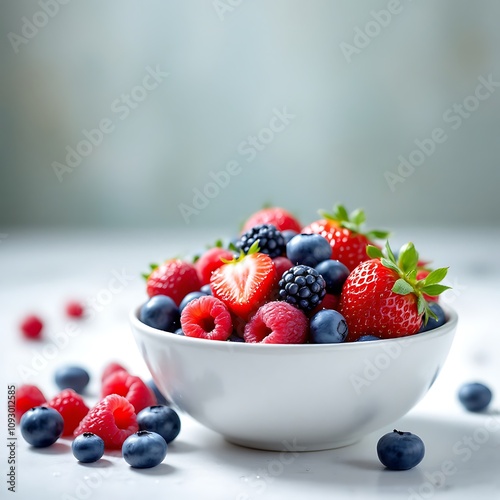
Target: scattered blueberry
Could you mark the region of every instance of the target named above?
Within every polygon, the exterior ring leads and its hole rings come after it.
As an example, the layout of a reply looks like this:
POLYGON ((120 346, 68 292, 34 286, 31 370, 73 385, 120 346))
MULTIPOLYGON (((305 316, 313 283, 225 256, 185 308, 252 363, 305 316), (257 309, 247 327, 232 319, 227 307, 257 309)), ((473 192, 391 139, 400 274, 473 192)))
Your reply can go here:
POLYGON ((359 337, 356 341, 357 342, 371 341, 376 340, 380 340, 380 337, 374 336, 375 335, 366 334, 368 335, 363 335, 359 337))
POLYGON ((298 234, 296 231, 292 230, 288 229, 290 230, 286 230, 282 231, 282 233, 285 243, 285 245, 295 236, 298 234))
POLYGON ((323 237, 317 234, 298 234, 289 241, 286 246, 286 257, 296 265, 304 265, 314 267, 324 260, 330 259, 332 252, 329 242, 323 237))
POLYGON ((163 295, 155 295, 148 300, 141 308, 139 318, 141 322, 153 328, 165 331, 174 331, 178 326, 180 318, 179 310, 174 301, 170 297, 163 295))
POLYGON ((188 303, 200 297, 204 296, 208 295, 207 294, 201 291, 195 291, 187 294, 182 300, 179 306, 179 311, 181 314, 183 310, 188 303))
POLYGON ((305 265, 297 265, 285 272, 279 282, 279 299, 285 301, 294 306, 305 311, 311 311, 322 300, 326 293, 325 287, 326 287, 325 281, 321 275, 313 268, 305 265))
POLYGON ((461 386, 458 392, 458 397, 463 406, 469 411, 474 412, 479 412, 487 408, 492 399, 492 391, 485 385, 481 383, 476 382, 472 383, 466 383, 461 386))
POLYGON ((344 341, 347 335, 348 331, 346 320, 339 312, 334 310, 325 309, 317 312, 310 320, 310 339, 312 343, 340 343, 344 341))
POLYGON ((138 468, 149 468, 154 467, 160 464, 166 456, 168 447, 166 442, 162 436, 154 432, 144 430, 140 430, 127 438, 122 445, 122 453, 125 460, 131 467, 138 468))
POLYGON ((161 392, 158 388, 157 386, 152 379, 151 379, 147 381, 147 385, 151 388, 154 393, 156 397, 157 403, 161 405, 169 405, 169 401, 167 399, 161 392))
POLYGON ((177 335, 179 335, 184 336, 184 332, 183 332, 182 328, 178 328, 173 332, 177 335))
POLYGON ((178 415, 174 409, 163 405, 158 405, 145 408, 137 414, 137 420, 140 429, 156 433, 161 435, 168 444, 177 437, 181 428, 181 423, 178 415))
POLYGON ((82 393, 83 391, 90 381, 90 377, 87 371, 83 368, 79 366, 71 366, 63 366, 58 368, 55 373, 55 384, 62 390, 68 388, 72 389, 78 393, 82 393))
POLYGON ((54 409, 42 406, 37 406, 30 409, 22 415, 20 423, 21 434, 26 441, 32 446, 41 448, 50 446, 55 443, 62 434, 64 426, 64 420, 60 413, 54 409))
POLYGON ((236 247, 246 253, 247 253, 252 245, 258 240, 259 252, 267 254, 272 258, 283 255, 285 251, 285 241, 280 231, 273 224, 262 224, 255 226, 242 235, 239 241, 237 242, 236 247))
POLYGON ((423 442, 420 437, 410 432, 404 432, 396 430, 386 434, 380 438, 377 444, 377 452, 379 459, 383 465, 392 470, 407 470, 413 468, 421 462, 425 453, 425 447, 423 442))
POLYGON ((244 339, 237 334, 235 333, 234 333, 226 340, 233 342, 245 342, 244 339))
POLYGON ((212 291, 210 285, 211 284, 204 284, 199 290, 207 295, 212 295, 212 291))
POLYGON ((338 295, 341 293, 344 284, 349 274, 349 269, 338 260, 327 259, 319 263, 315 268, 323 277, 325 280, 327 293, 338 295))
POLYGON ((435 302, 429 302, 429 308, 436 314, 438 318, 437 320, 429 316, 426 326, 422 325, 419 331, 422 332, 428 331, 439 327, 446 323, 446 319, 445 314, 443 310, 439 304, 435 302))
POLYGON ((90 463, 95 462, 103 456, 105 446, 103 439, 91 432, 85 432, 77 436, 72 443, 72 452, 76 459, 84 463, 90 463))

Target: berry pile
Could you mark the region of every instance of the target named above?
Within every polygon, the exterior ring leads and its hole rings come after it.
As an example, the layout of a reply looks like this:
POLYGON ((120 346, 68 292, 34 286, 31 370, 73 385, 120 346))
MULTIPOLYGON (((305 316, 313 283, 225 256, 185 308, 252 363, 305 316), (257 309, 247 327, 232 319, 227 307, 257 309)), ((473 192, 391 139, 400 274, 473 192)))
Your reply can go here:
POLYGON ((322 218, 304 226, 286 210, 276 207, 266 208, 252 215, 245 223, 240 236, 225 249, 219 242, 196 259, 194 263, 180 259, 169 259, 159 266, 152 266, 152 272, 146 276, 149 299, 141 308, 139 319, 150 327, 184 336, 223 341, 254 343, 335 343, 385 339, 412 335, 439 327, 447 321, 438 296, 449 287, 440 284, 447 274, 447 268, 430 269, 427 262, 421 261, 413 243, 406 244, 395 254, 386 241, 384 250, 375 240, 388 238, 385 231, 364 231, 365 213, 358 209, 349 214, 345 207, 338 203, 330 214, 320 210, 322 218))

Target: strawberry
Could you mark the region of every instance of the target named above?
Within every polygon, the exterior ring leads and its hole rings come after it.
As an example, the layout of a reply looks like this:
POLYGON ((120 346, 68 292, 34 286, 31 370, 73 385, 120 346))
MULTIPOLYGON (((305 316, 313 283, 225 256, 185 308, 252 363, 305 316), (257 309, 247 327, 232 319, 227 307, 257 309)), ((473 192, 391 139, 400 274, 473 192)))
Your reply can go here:
POLYGON ((155 265, 151 265, 152 272, 148 275, 144 275, 147 281, 147 294, 151 297, 157 295, 166 295, 172 298, 178 307, 184 296, 191 292, 199 290, 201 285, 196 269, 193 264, 179 259, 169 259, 159 266, 155 265))
POLYGON ((384 239, 388 237, 388 232, 377 230, 362 233, 362 226, 365 221, 365 215, 362 209, 358 209, 349 214, 343 205, 338 204, 334 208, 332 213, 328 213, 324 211, 319 211, 323 218, 312 223, 302 229, 301 233, 314 233, 319 234, 328 240, 332 248, 332 254, 331 259, 340 261, 351 271, 361 262, 365 261, 369 258, 366 253, 366 248, 368 244, 373 244, 373 239, 379 238, 384 239))
POLYGON ((298 233, 301 231, 301 226, 298 220, 289 212, 279 207, 268 207, 260 210, 253 214, 244 224, 241 234, 246 232, 255 226, 263 224, 273 224, 279 231, 292 230, 298 233))
POLYGON ((224 263, 221 259, 229 260, 233 258, 233 253, 229 250, 222 248, 222 244, 219 240, 214 247, 209 249, 205 252, 196 260, 195 265, 201 285, 209 284, 213 271, 222 266, 224 263))
POLYGON ((239 256, 229 261, 213 272, 211 279, 211 287, 213 295, 224 303, 231 313, 246 320, 270 297, 277 280, 277 274, 274 262, 269 256, 258 252, 258 240, 251 247, 246 255, 241 251, 239 256))
POLYGON ((387 258, 383 255, 380 248, 368 245, 367 252, 370 259, 358 265, 349 275, 342 290, 339 310, 346 319, 349 331, 347 341, 354 341, 363 335, 369 334, 384 338, 400 337, 418 333, 422 323, 426 324, 428 317, 436 317, 423 295, 437 296, 450 287, 438 283, 447 275, 447 267, 434 270, 423 280, 417 280, 418 253, 411 242, 402 247, 397 262, 387 242, 386 247, 387 258))

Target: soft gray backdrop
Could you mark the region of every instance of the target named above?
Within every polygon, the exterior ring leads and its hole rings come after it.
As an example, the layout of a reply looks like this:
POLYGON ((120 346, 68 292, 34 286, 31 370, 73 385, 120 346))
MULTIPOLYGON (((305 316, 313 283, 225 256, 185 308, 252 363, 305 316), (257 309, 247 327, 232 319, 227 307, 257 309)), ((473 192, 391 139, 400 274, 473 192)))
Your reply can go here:
POLYGON ((0 227, 101 226, 105 227, 235 225, 265 202, 284 205, 309 222, 317 209, 343 200, 349 208, 366 207, 371 225, 412 224, 497 224, 500 213, 500 110, 500 3, 496 1, 440 1, 214 0, 185 1, 59 0, 1 0, 0 15, 0 146, 1 150, 0 227), (413 153, 414 166, 398 172, 399 156, 409 160, 419 141, 432 137, 433 130, 441 143, 423 142, 428 153, 413 153), (67 165, 68 148, 79 148, 86 156, 67 165), (96 144, 86 143, 84 130, 90 131, 96 144), (91 132, 101 124, 105 132, 91 132))

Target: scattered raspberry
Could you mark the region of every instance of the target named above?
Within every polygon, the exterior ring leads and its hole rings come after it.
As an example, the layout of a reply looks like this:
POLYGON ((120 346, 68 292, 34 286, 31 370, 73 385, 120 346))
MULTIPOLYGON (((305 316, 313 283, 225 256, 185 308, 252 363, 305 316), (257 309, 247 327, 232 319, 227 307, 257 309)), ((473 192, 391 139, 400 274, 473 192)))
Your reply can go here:
POLYGON ((17 422, 19 422, 23 414, 27 411, 33 407, 42 405, 46 402, 46 398, 38 387, 34 385, 25 384, 20 386, 21 387, 16 388, 15 410, 15 414, 17 422))
POLYGON ((319 311, 325 309, 338 310, 339 306, 340 298, 335 295, 327 293, 324 297, 322 301, 309 313, 310 318, 319 311))
POLYGON ((37 339, 41 337, 41 333, 43 328, 43 323, 39 317, 34 315, 30 315, 23 320, 20 326, 22 332, 26 338, 33 339, 37 339))
POLYGON ((72 435, 74 431, 89 411, 89 409, 85 404, 83 398, 72 389, 64 389, 57 395, 48 402, 48 406, 58 411, 63 418, 64 422, 63 436, 68 436, 72 435))
POLYGON ((125 368, 120 364, 116 362, 110 362, 104 369, 102 374, 101 381, 102 382, 104 382, 108 376, 118 371, 123 371, 128 373, 127 369, 125 368))
POLYGON ((244 335, 245 342, 254 343, 279 344, 299 344, 305 342, 308 332, 308 319, 302 311, 285 302, 277 301, 267 303, 261 307, 246 325, 244 335))
POLYGON ((71 301, 66 304, 65 309, 67 316, 74 318, 81 318, 84 314, 84 309, 81 303, 75 301, 71 301))
POLYGON ((229 311, 222 301, 212 296, 204 296, 189 302, 181 314, 181 326, 183 331, 186 336, 216 340, 227 340, 233 331, 233 327, 229 311))
POLYGON ((275 265, 278 278, 278 282, 281 277, 282 277, 283 273, 292 268, 294 265, 288 258, 281 256, 274 258, 273 261, 275 265))
POLYGON ((153 392, 139 377, 131 375, 127 372, 122 370, 118 370, 111 374, 104 380, 102 388, 102 396, 103 398, 111 394, 116 394, 126 398, 133 406, 137 413, 146 407, 156 404, 156 397, 153 392))
POLYGON ((202 285, 209 284, 212 273, 225 263, 220 259, 231 260, 233 257, 233 253, 226 249, 219 247, 215 247, 208 250, 200 256, 200 258, 196 261, 195 265, 200 281, 202 285))
POLYGON ((139 430, 134 407, 125 398, 116 394, 110 394, 99 402, 95 407, 90 410, 73 433, 75 437, 86 432, 91 432, 102 438, 107 449, 120 449, 126 438, 139 430))

